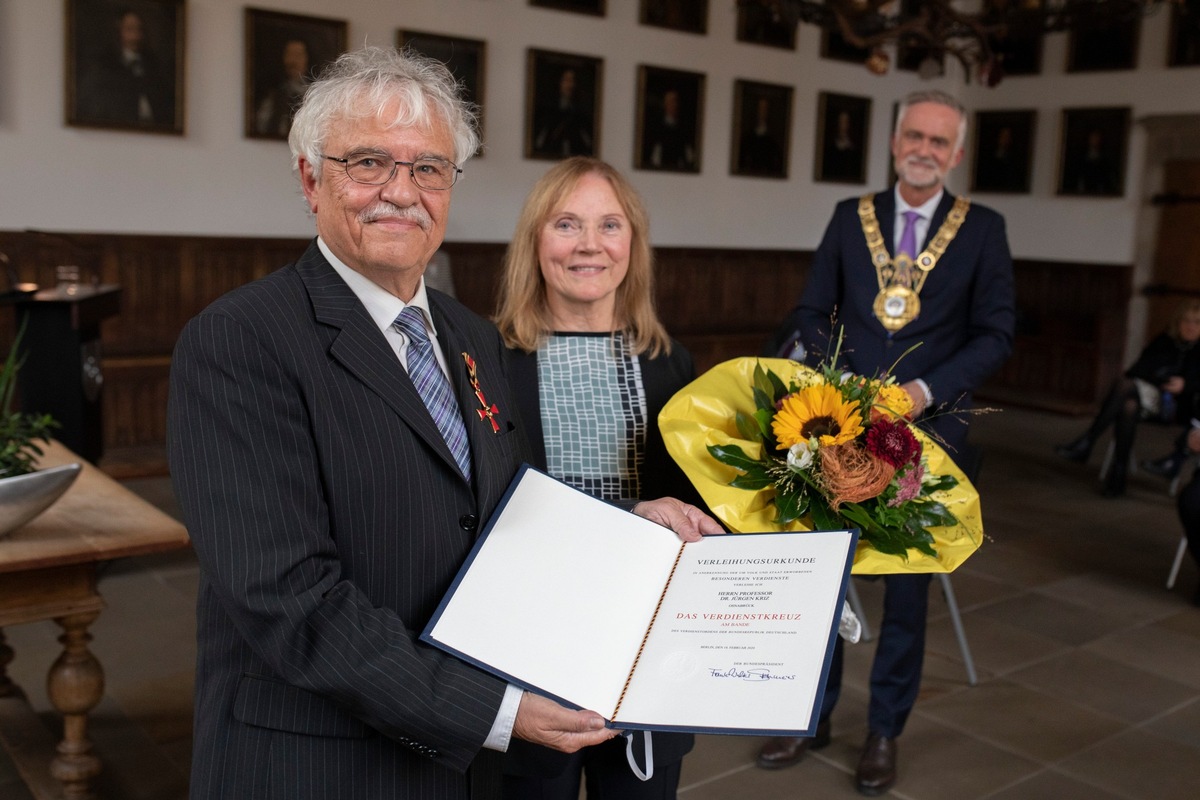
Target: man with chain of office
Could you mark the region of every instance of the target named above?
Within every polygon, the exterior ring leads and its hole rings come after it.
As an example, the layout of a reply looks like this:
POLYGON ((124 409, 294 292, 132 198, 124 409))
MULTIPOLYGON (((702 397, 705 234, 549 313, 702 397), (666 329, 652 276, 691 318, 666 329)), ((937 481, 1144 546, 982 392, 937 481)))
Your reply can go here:
MULTIPOLYGON (((913 399, 913 418, 940 443, 970 478, 979 466, 966 441, 972 392, 1009 357, 1012 347, 1015 313, 1012 263, 1003 219, 997 212, 948 193, 945 178, 962 160, 967 121, 965 111, 956 99, 938 90, 910 94, 900 105, 891 147, 898 182, 891 190, 840 202, 815 254, 805 290, 771 345, 771 353, 805 360, 812 366, 833 353, 832 344, 841 336, 840 362, 848 371, 869 376, 889 370, 913 399)), ((923 658, 930 573, 900 573, 885 575, 884 614, 871 674, 867 737, 855 778, 857 790, 866 795, 883 794, 896 782, 897 741, 918 695, 923 658)), ((841 689, 842 645, 837 644, 815 739, 775 738, 764 745, 757 764, 766 769, 796 764, 808 750, 829 744, 832 734, 830 719, 841 689)))

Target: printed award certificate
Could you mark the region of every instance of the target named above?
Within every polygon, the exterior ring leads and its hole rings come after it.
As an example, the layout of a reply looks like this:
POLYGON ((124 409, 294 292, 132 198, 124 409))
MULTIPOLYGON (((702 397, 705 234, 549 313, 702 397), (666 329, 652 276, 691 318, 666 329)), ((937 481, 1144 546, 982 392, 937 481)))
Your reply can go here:
POLYGON ((858 536, 854 530, 720 535, 685 544, 670 530, 578 491, 528 466, 524 466, 420 638, 527 689, 551 697, 568 706, 596 710, 618 728, 796 736, 813 734, 858 536))

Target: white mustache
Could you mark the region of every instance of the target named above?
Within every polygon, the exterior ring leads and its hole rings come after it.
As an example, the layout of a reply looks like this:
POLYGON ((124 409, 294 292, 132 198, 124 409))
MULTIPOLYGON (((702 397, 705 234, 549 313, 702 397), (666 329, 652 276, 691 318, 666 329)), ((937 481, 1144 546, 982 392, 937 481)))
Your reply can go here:
POLYGON ((906 164, 916 166, 921 166, 932 169, 937 169, 938 166, 934 160, 913 155, 915 156, 909 156, 905 161, 906 164))
POLYGON ((361 211, 358 216, 359 223, 366 224, 385 218, 399 219, 416 223, 424 230, 428 230, 432 224, 432 219, 424 209, 419 206, 400 207, 394 204, 384 201, 380 201, 361 211))

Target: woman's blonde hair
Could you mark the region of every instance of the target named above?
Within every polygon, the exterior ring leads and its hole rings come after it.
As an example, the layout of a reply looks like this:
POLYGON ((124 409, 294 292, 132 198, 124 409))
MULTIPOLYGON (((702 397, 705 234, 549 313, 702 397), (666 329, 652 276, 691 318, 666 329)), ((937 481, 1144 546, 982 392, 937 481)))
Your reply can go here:
POLYGON ((653 256, 649 241, 649 218, 639 195, 627 179, 608 163, 591 157, 575 156, 559 162, 540 178, 527 197, 505 257, 499 305, 495 321, 508 346, 528 352, 534 351, 554 329, 547 301, 546 285, 540 266, 538 247, 541 231, 565 198, 585 175, 596 174, 608 181, 629 221, 631 229, 631 252, 626 276, 616 290, 614 322, 616 329, 625 331, 633 354, 648 353, 653 357, 670 350, 670 339, 656 314, 653 295, 653 256))
POLYGON ((1181 301, 1176 310, 1168 326, 1167 331, 1170 336, 1177 341, 1180 340, 1180 325, 1185 317, 1193 315, 1200 315, 1200 299, 1193 298, 1181 301))

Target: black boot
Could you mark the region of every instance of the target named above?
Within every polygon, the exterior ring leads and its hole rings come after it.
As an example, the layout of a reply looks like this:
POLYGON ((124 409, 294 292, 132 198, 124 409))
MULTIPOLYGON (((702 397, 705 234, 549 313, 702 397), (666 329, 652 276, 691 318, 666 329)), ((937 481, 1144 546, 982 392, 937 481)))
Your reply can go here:
POLYGON ((1141 461, 1141 466, 1147 473, 1172 480, 1178 475, 1186 458, 1176 452, 1157 459, 1141 461))
POLYGON ((1086 434, 1069 443, 1055 446, 1054 449, 1057 455, 1067 460, 1079 463, 1083 463, 1087 461, 1093 448, 1094 442, 1091 436, 1086 434))

